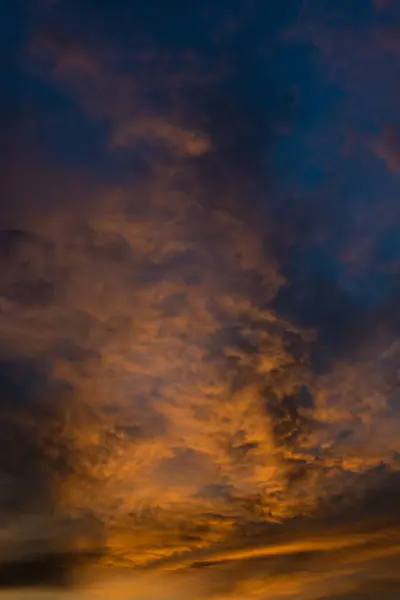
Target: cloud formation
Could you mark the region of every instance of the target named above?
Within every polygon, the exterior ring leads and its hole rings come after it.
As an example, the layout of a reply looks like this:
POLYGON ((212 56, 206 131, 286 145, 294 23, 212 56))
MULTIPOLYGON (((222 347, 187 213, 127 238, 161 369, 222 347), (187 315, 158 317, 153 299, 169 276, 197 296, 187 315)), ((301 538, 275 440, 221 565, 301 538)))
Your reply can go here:
POLYGON ((386 164, 389 170, 395 173, 399 172, 400 168, 400 137, 395 128, 386 126, 379 136, 375 140, 373 144, 373 148, 376 153, 386 164))
MULTIPOLYGON (((279 193, 277 155, 283 125, 296 124, 291 93, 266 72, 265 31, 259 29, 260 13, 279 22, 268 37, 284 39, 280 15, 264 14, 261 4, 183 12, 180 27, 164 10, 161 27, 145 7, 102 14, 91 7, 77 10, 74 2, 60 2, 53 7, 48 25, 29 33, 27 67, 36 84, 29 98, 38 130, 21 132, 21 144, 10 153, 11 173, 4 185, 4 221, 0 234, 0 303, 1 475, 0 585, 12 599, 26 586, 31 597, 194 598, 344 599, 354 592, 367 598, 373 586, 389 599, 399 583, 395 566, 399 553, 399 360, 397 303, 398 243, 386 225, 393 214, 389 200, 382 212, 354 201, 345 205, 327 192, 319 203, 308 188, 289 198, 279 193), (83 125, 81 130, 65 131, 63 119, 83 125)), ((334 26, 329 41, 319 20, 310 31, 323 59, 339 67, 334 26)), ((372 149, 392 165, 394 149, 385 130, 372 149)), ((363 46, 347 68, 341 86, 348 86, 347 71, 365 59, 363 46)), ((344 42, 355 43, 350 28, 344 42)))

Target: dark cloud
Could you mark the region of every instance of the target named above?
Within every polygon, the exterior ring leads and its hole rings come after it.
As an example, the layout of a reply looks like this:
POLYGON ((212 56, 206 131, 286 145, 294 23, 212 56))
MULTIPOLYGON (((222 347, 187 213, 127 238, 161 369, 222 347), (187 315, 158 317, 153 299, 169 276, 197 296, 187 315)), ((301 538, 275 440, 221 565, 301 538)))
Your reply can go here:
POLYGON ((2 448, 1 471, 5 481, 10 480, 2 486, 4 503, 3 510, 20 511, 43 507, 45 509, 52 501, 45 461, 35 429, 38 425, 37 421, 42 420, 44 426, 47 419, 51 418, 51 406, 46 404, 43 397, 46 387, 43 375, 34 363, 22 360, 4 360, 0 363, 1 417, 2 422, 1 431, 2 448))
POLYGON ((374 6, 379 10, 383 10, 387 8, 392 4, 392 0, 373 0, 374 6))
POLYGON ((77 571, 84 566, 85 562, 89 564, 100 556, 97 550, 96 553, 91 554, 79 553, 75 552, 68 554, 58 554, 54 552, 48 555, 43 555, 37 558, 28 558, 17 562, 9 563, 2 563, 0 567, 0 589, 10 590, 14 589, 53 588, 53 593, 57 593, 57 588, 72 588, 76 584, 77 576, 77 571))
POLYGON ((375 600, 377 596, 383 600, 396 600, 398 597, 400 586, 400 582, 395 580, 391 581, 384 578, 382 579, 378 579, 367 584, 363 584, 351 592, 348 593, 330 596, 326 596, 320 597, 328 600, 375 600))
POLYGON ((389 127, 387 126, 375 140, 372 145, 372 148, 379 157, 386 163, 387 167, 390 171, 396 172, 400 171, 400 136, 394 127, 389 127))

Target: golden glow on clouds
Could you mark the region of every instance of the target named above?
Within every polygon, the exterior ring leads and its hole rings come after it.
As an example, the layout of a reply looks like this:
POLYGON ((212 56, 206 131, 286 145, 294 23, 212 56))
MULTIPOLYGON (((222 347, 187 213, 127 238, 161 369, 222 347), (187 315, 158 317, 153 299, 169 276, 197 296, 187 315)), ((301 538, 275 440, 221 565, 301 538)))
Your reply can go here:
MULTIPOLYGON (((52 238, 44 222, 41 242, 23 242, 18 251, 19 260, 29 257, 29 277, 54 277, 56 300, 47 308, 24 306, 12 300, 4 307, 3 336, 13 340, 20 355, 46 357, 51 379, 70 383, 70 389, 62 391, 58 418, 53 435, 38 430, 38 438, 45 434, 45 451, 51 460, 64 459, 70 463, 68 471, 52 471, 58 518, 78 518, 78 529, 65 533, 74 549, 100 544, 103 554, 83 576, 85 591, 74 591, 72 598, 222 598, 318 599, 328 592, 347 590, 356 585, 367 562, 399 554, 398 530, 391 534, 313 532, 306 528, 284 534, 282 541, 268 543, 269 527, 285 526, 294 517, 317 513, 322 500, 328 502, 347 487, 350 501, 358 492, 357 483, 348 483, 350 477, 391 458, 399 443, 376 372, 368 364, 357 367, 339 363, 329 376, 311 377, 307 364, 297 363, 284 347, 283 336, 291 327, 262 306, 251 287, 251 278, 256 272, 266 298, 282 283, 271 261, 265 260, 256 233, 229 215, 202 208, 183 196, 167 196, 168 180, 160 180, 141 191, 147 200, 142 213, 134 187, 98 203, 107 209, 91 216, 84 227, 51 223, 52 238), (270 387, 279 398, 294 392, 306 382, 315 394, 313 417, 319 425, 302 431, 294 443, 286 444, 273 433, 277 418, 267 408, 264 392, 270 387), (267 565, 292 556, 294 564, 299 555, 310 556, 306 569, 294 567, 288 575, 267 565), (89 513, 96 520, 100 535, 78 533, 80 520, 89 513), (300 480, 291 480, 291 461, 300 459, 311 465, 300 480), (355 429, 355 438, 338 442, 336 438, 347 422, 355 429), (79 361, 68 359, 68 346, 79 348, 79 361), (315 446, 321 449, 320 467, 313 468, 315 446), (324 562, 323 553, 335 558, 335 570, 324 562), (122 214, 128 204, 130 220, 122 214)), ((23 555, 43 538, 43 524, 34 524, 30 535, 25 525, 16 538, 16 556, 23 555)), ((58 540, 57 525, 48 520, 51 536, 58 540)))
MULTIPOLYGON (((298 330, 276 316, 268 304, 284 281, 263 246, 261 232, 231 212, 214 209, 193 198, 203 183, 194 177, 182 187, 176 185, 188 159, 212 152, 212 140, 161 116, 134 112, 130 106, 139 93, 134 79, 106 74, 100 64, 76 48, 67 47, 58 58, 54 76, 58 82, 73 79, 72 88, 90 115, 111 120, 110 147, 135 145, 142 137, 164 141, 174 156, 174 167, 154 163, 151 178, 119 188, 96 190, 95 199, 76 212, 55 199, 51 213, 34 206, 27 237, 17 242, 2 285, 9 290, 18 280, 24 289, 39 281, 50 282, 52 293, 47 303, 23 302, 16 292, 2 304, 1 341, 13 348, 13 355, 45 362, 48 379, 56 383, 51 401, 57 403, 56 417, 49 423, 29 422, 49 470, 54 505, 52 515, 26 515, 12 531, 13 549, 5 528, 0 539, 1 555, 27 556, 47 540, 49 551, 56 551, 61 538, 63 550, 102 549, 102 554, 80 573, 85 589, 59 592, 60 598, 195 599, 315 600, 355 589, 369 563, 399 555, 399 529, 331 532, 323 516, 363 496, 365 485, 362 474, 385 463, 395 469, 400 445, 398 434, 399 416, 391 407, 377 358, 357 365, 337 362, 328 375, 314 375, 307 355, 295 359, 284 339, 291 332, 306 346, 313 333, 298 330), (301 405, 295 415, 281 408, 286 397, 298 394, 307 385, 314 398, 314 406, 301 405)), ((56 592, 29 591, 30 598, 45 599, 56 592)), ((23 598, 22 592, 10 592, 7 598, 23 598)))

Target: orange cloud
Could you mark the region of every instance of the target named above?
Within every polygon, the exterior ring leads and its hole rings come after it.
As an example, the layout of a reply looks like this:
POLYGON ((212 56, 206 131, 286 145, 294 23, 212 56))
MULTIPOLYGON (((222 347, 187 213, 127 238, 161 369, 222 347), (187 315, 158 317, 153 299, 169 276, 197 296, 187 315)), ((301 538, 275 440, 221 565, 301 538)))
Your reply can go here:
MULTIPOLYGON (((112 60, 105 54, 98 57, 73 40, 50 32, 37 37, 33 46, 33 54, 43 61, 52 61, 52 76, 58 82, 75 95, 91 117, 105 119, 110 123, 110 148, 124 148, 135 147, 143 141, 166 144, 167 148, 183 155, 199 156, 208 152, 211 147, 210 142, 202 132, 189 129, 179 123, 173 123, 173 115, 162 115, 152 107, 147 97, 151 84, 143 78, 116 72, 112 65, 112 60)), ((158 79, 155 85, 162 87, 166 84, 158 79)), ((139 63, 147 59, 139 57, 139 63)))

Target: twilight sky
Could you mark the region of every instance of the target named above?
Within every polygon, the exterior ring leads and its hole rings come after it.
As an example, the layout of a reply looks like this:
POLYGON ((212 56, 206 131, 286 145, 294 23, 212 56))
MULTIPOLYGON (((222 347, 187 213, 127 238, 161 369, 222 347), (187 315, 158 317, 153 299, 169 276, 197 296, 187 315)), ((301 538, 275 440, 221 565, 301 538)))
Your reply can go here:
POLYGON ((1 19, 0 308, 0 599, 17 600, 396 600, 400 597, 400 117, 400 2, 393 0, 195 0, 6 0, 1 19))

